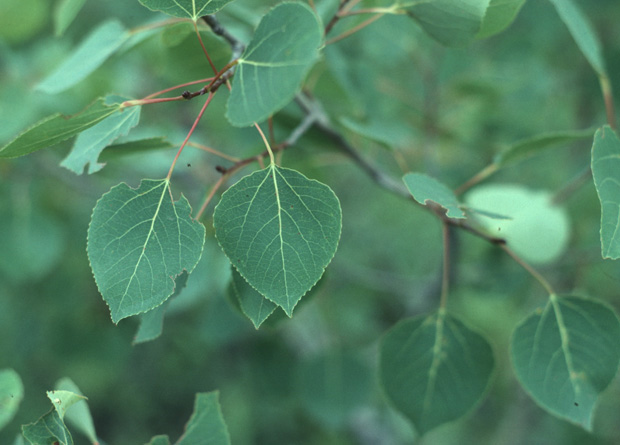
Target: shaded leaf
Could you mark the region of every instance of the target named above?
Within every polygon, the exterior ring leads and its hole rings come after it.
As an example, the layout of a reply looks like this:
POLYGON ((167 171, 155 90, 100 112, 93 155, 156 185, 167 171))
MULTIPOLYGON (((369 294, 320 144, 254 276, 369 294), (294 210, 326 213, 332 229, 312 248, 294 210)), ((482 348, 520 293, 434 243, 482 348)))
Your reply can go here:
POLYGON ((2 369, 0 372, 0 430, 11 421, 18 409, 24 394, 24 389, 20 376, 12 369, 2 369))
POLYGON ((519 11, 524 4, 526 0, 490 0, 489 4, 483 19, 481 27, 476 36, 476 38, 487 38, 502 31, 510 25, 515 19, 519 11))
MULTIPOLYGON (((135 106, 117 113, 112 114, 97 124, 79 134, 70 153, 63 159, 60 165, 70 170, 79 175, 83 173, 85 166, 89 164, 88 174, 92 174, 102 169, 106 164, 97 162, 101 151, 119 137, 128 134, 130 130, 138 124, 140 117, 141 106, 135 106)), ((112 105, 124 101, 122 98, 111 97, 106 99, 106 105, 112 105)))
POLYGON ((614 131, 607 124, 596 132, 592 149, 592 159, 591 166, 595 185, 601 204, 601 222, 600 233, 602 258, 620 259, 620 148, 620 140, 614 131))
POLYGON ((322 41, 322 33, 314 12, 303 3, 281 3, 265 15, 259 24, 251 41, 238 61, 231 94, 228 102, 226 115, 231 124, 238 126, 248 126, 265 119, 289 103, 300 89, 300 85, 306 74, 318 57, 318 48, 322 41))
POLYGON ((488 212, 499 215, 503 215, 505 219, 478 218, 478 222, 490 235, 504 238, 511 249, 527 261, 540 264, 552 262, 559 258, 566 248, 570 235, 570 222, 566 211, 561 207, 553 205, 551 194, 545 191, 530 190, 522 186, 505 184, 477 186, 467 194, 465 199, 468 206, 475 209, 480 213, 488 212))
POLYGON ((556 416, 569 420, 591 431, 593 415, 598 396, 609 384, 616 374, 620 360, 620 323, 612 309, 600 302, 572 296, 562 297, 551 295, 546 306, 532 314, 517 327, 513 335, 511 349, 513 364, 519 381, 539 405, 556 416))
POLYGON ((340 236, 341 226, 341 208, 337 198, 329 187, 317 181, 309 179, 296 171, 272 165, 243 178, 223 194, 214 212, 214 226, 219 243, 231 262, 245 279, 261 294, 283 308, 289 316, 302 296, 315 285, 334 256, 340 236))
POLYGON ((64 32, 73 21, 83 6, 86 0, 60 0, 56 5, 53 12, 55 34, 58 36, 62 35, 64 32))
POLYGON ((177 445, 191 445, 195 444, 216 445, 230 445, 230 439, 229 432, 222 414, 219 402, 219 391, 215 391, 207 393, 197 393, 195 401, 194 410, 190 419, 185 428, 185 432, 177 442, 177 445))
POLYGON ((442 310, 429 316, 424 316, 403 320, 398 323, 385 334, 380 344, 380 379, 386 394, 395 407, 410 419, 421 434, 425 433, 442 424, 460 418, 473 408, 482 398, 489 384, 494 366, 494 361, 491 347, 486 339, 466 326, 459 320, 442 310))
POLYGON ((166 435, 159 435, 152 437, 148 444, 146 445, 170 445, 170 441, 168 436, 166 435))
POLYGON ((174 292, 175 278, 185 270, 191 273, 201 256, 205 235, 204 226, 190 217, 191 208, 183 195, 176 203, 172 201, 169 180, 143 180, 136 190, 122 183, 114 187, 100 199, 94 209, 88 232, 87 250, 94 276, 99 289, 111 312, 112 320, 116 323, 123 318, 151 310, 164 302, 174 292))
POLYGON ((109 106, 104 103, 104 99, 100 98, 80 113, 72 116, 64 116, 59 113, 49 116, 38 122, 19 135, 0 149, 0 158, 11 158, 25 155, 38 150, 52 146, 70 138, 95 125, 114 113, 120 110, 120 105, 109 106))
MULTIPOLYGON (((97 438, 94 423, 86 400, 79 400, 66 411, 66 420, 73 426, 80 431, 93 443, 97 443, 97 438)), ((63 378, 56 383, 55 388, 60 390, 69 391, 81 396, 82 394, 80 390, 72 380, 68 378, 63 378)))
POLYGON ((504 167, 511 164, 519 162, 543 150, 560 145, 564 145, 584 139, 590 139, 594 134, 595 129, 587 129, 583 130, 565 131, 542 134, 534 137, 519 141, 495 156, 494 162, 499 167, 504 167))
POLYGON ((37 85, 36 90, 51 94, 59 93, 75 85, 84 79, 106 61, 131 35, 118 20, 110 20, 100 25, 86 38, 56 70, 37 85))
POLYGON ((488 5, 490 0, 439 0, 422 2, 401 0, 400 6, 405 8, 410 15, 417 21, 425 32, 441 43, 448 46, 463 46, 470 42, 479 31, 488 5))
POLYGON ((25 439, 29 441, 33 445, 73 445, 73 439, 63 420, 59 415, 54 409, 33 423, 22 426, 22 432, 25 439))
POLYGON ((606 71, 600 43, 593 28, 586 17, 572 0, 549 0, 555 7, 563 22, 564 22, 576 43, 594 70, 601 76, 606 76, 606 71))
POLYGON ((141 4, 154 11, 160 11, 171 16, 185 18, 190 18, 196 22, 201 16, 213 14, 234 0, 140 0, 141 4))
POLYGON ((252 321, 256 329, 273 313, 277 306, 271 301, 265 298, 244 279, 233 266, 231 285, 235 298, 238 300, 241 311, 252 321))
POLYGON ((330 429, 337 429, 343 427, 345 423, 354 410, 369 400, 373 385, 373 375, 370 368, 355 355, 347 352, 334 351, 329 353, 320 355, 299 364, 299 390, 301 397, 301 403, 308 413, 330 429))
POLYGON ((429 201, 435 202, 447 210, 446 216, 453 218, 467 218, 459 207, 459 203, 454 193, 447 186, 433 178, 424 174, 414 173, 407 173, 403 178, 404 183, 416 201, 424 205, 429 201))
POLYGON ((104 163, 122 156, 131 154, 164 149, 172 148, 175 146, 164 137, 150 137, 152 138, 147 138, 117 143, 110 145, 100 154, 99 161, 104 162, 104 163))

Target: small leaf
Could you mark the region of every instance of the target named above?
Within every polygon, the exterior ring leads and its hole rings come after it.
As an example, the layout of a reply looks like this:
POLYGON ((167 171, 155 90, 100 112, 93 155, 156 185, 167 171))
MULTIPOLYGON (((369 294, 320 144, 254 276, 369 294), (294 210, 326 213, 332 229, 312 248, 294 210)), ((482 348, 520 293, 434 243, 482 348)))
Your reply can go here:
POLYGON ((116 143, 108 146, 99 156, 99 161, 104 162, 126 155, 156 150, 173 148, 175 146, 164 137, 154 137, 116 143))
POLYGON ((70 138, 95 125, 114 113, 120 110, 120 105, 117 104, 112 106, 106 105, 103 98, 100 98, 81 112, 72 116, 64 116, 59 113, 49 116, 38 122, 23 132, 10 142, 0 149, 0 158, 11 158, 25 155, 41 149, 50 147, 70 138))
POLYGON ((504 219, 477 218, 477 222, 491 235, 505 239, 509 247, 528 262, 543 264, 554 261, 560 257, 566 248, 569 240, 570 232, 570 221, 566 212, 562 207, 557 206, 552 203, 552 195, 545 191, 530 190, 518 185, 500 184, 478 186, 466 195, 466 204, 480 213, 490 212, 491 214, 504 215, 504 219))
POLYGON ((480 29, 488 5, 490 0, 447 0, 419 1, 401 0, 400 4, 420 25, 425 32, 441 43, 448 46, 462 46, 472 41, 480 29))
POLYGON ((494 162, 499 167, 504 167, 521 161, 534 155, 543 150, 560 145, 566 145, 584 139, 591 139, 594 133, 595 129, 584 129, 586 130, 563 131, 543 134, 517 142, 495 156, 494 162))
POLYGON ((35 422, 27 425, 22 425, 22 432, 24 437, 33 445, 73 445, 72 437, 63 420, 55 409, 52 410, 35 422))
POLYGON ((317 282, 335 254, 341 232, 341 210, 339 201, 331 189, 318 181, 311 180, 296 171, 272 165, 243 178, 223 194, 214 212, 214 226, 219 243, 231 262, 245 279, 261 294, 283 308, 290 317, 296 304, 317 282))
POLYGON ((426 175, 417 173, 409 173, 403 176, 403 181, 415 200, 421 204, 426 205, 428 201, 435 202, 447 210, 446 216, 453 218, 467 218, 459 207, 459 203, 454 193, 446 186, 435 179, 426 175))
POLYGON ((83 6, 86 0, 60 0, 56 5, 53 12, 54 26, 56 36, 61 36, 64 32, 73 21, 83 6))
POLYGON ((591 167, 595 185, 601 204, 601 226, 600 230, 602 257, 612 259, 620 259, 620 148, 620 140, 612 128, 606 125, 596 132, 592 149, 592 156, 591 167))
POLYGON ((575 423, 591 432, 593 415, 598 396, 609 384, 616 374, 620 360, 620 322, 610 307, 597 301, 571 296, 562 298, 552 294, 546 306, 538 310, 519 325, 513 335, 511 349, 513 364, 519 381, 541 407, 555 415, 575 423))
POLYGON ((251 41, 238 61, 231 94, 228 103, 226 116, 232 125, 243 127, 264 120, 289 103, 298 91, 307 72, 317 59, 319 46, 322 40, 322 33, 314 12, 303 3, 282 3, 272 9, 260 22, 251 41))
MULTIPOLYGON (((70 170, 79 175, 83 173, 85 166, 90 163, 88 173, 91 174, 101 170, 105 164, 97 162, 100 154, 104 148, 111 144, 116 139, 121 136, 128 134, 130 130, 139 123, 141 106, 135 106, 121 112, 112 114, 97 124, 82 132, 77 138, 70 153, 63 160, 60 165, 70 170)), ((106 105, 113 105, 110 100, 106 99, 106 105)))
POLYGON ((11 421, 18 409, 24 394, 24 390, 22 382, 18 374, 12 369, 2 369, 0 372, 0 430, 11 421))
POLYGON ((252 322, 257 330, 260 326, 273 312, 277 306, 272 302, 265 298, 244 280, 237 270, 233 266, 231 284, 234 296, 238 300, 241 310, 252 322))
POLYGON ((34 89, 50 94, 55 94, 63 91, 79 83, 100 66, 131 36, 121 23, 115 20, 111 20, 103 23, 88 36, 55 71, 37 85, 34 89))
POLYGON ((525 2, 525 0, 491 0, 485 13, 481 27, 476 36, 476 38, 480 39, 489 37, 502 31, 506 28, 513 22, 522 6, 525 2))
POLYGON ((213 14, 234 0, 140 0, 140 3, 152 11, 160 11, 171 16, 176 17, 185 18, 189 17, 195 22, 201 17, 205 15, 213 14))
POLYGON ((200 258, 205 238, 204 226, 190 217, 191 209, 183 195, 177 203, 172 201, 168 180, 143 180, 137 190, 122 183, 114 187, 99 200, 94 210, 88 232, 87 251, 98 288, 110 308, 112 319, 115 323, 124 318, 148 311, 160 305, 174 293, 175 278, 185 270, 190 274, 200 258))
POLYGON ((567 27, 573 38, 584 55, 592 67, 599 76, 606 76, 606 71, 600 43, 593 28, 586 17, 572 0, 550 0, 555 7, 560 17, 567 27))
POLYGON ((87 400, 87 398, 81 395, 71 391, 65 390, 54 390, 47 392, 47 396, 50 400, 55 409, 59 415, 61 419, 64 419, 66 412, 70 407, 79 402, 87 400))
POLYGON ((152 437, 150 441, 147 445, 170 445, 170 441, 168 436, 166 435, 159 435, 152 437))
MULTIPOLYGON (((92 443, 97 443, 97 438, 93 420, 86 400, 79 400, 66 412, 66 420, 85 435, 92 443)), ((81 396, 82 394, 80 390, 74 382, 68 378, 63 378, 55 384, 56 389, 68 391, 81 396)))
POLYGON ((494 366, 494 361, 491 347, 485 338, 471 330, 455 317, 446 314, 442 308, 437 314, 402 320, 387 332, 381 341, 380 350, 380 379, 386 394, 395 407, 410 419, 420 433, 424 434, 440 425, 462 417, 481 400, 489 384, 494 366))
POLYGON ((196 396, 194 410, 190 419, 185 428, 185 432, 177 442, 177 445, 210 444, 217 445, 230 445, 230 439, 229 432, 222 414, 219 402, 219 391, 214 391, 207 393, 197 393, 196 396))

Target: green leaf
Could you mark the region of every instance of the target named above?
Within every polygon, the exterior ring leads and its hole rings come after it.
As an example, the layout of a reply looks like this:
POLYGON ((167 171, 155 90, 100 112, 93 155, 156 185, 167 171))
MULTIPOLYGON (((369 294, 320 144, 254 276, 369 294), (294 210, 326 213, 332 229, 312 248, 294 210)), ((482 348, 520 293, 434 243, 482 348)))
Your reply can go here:
POLYGON ((86 0, 59 0, 55 7, 53 12, 54 26, 56 36, 61 36, 64 32, 73 21, 83 6, 86 0))
POLYGON ((185 428, 185 432, 177 442, 177 445, 191 445, 195 444, 216 445, 230 445, 230 439, 229 432, 222 414, 219 402, 219 391, 215 391, 207 393, 197 393, 196 396, 194 410, 190 419, 185 428))
MULTIPOLYGON (((101 151, 119 137, 128 134, 130 130, 138 124, 140 117, 141 106, 135 106, 117 113, 112 114, 97 124, 82 132, 77 138, 70 153, 63 160, 60 165, 70 170, 79 175, 83 173, 85 166, 90 163, 88 173, 91 174, 101 170, 106 164, 97 162, 101 151)), ((112 105, 118 102, 117 98, 106 98, 106 105, 112 105)))
POLYGON ((469 192, 465 197, 467 205, 480 213, 487 212, 505 216, 511 219, 492 219, 485 217, 478 219, 478 223, 491 235, 504 238, 511 249, 528 262, 542 264, 554 261, 562 255, 568 243, 570 235, 570 222, 566 212, 563 208, 553 205, 551 194, 545 191, 530 190, 522 186, 505 184, 496 184, 479 186, 469 192))
POLYGON ((549 0, 555 7, 562 20, 565 24, 579 48, 595 71, 600 76, 606 76, 606 71, 600 43, 593 28, 586 17, 572 0, 549 0))
POLYGON ((601 226, 600 231, 602 258, 620 259, 620 236, 619 232, 620 222, 620 140, 611 127, 605 125, 596 132, 592 149, 592 156, 591 167, 595 185, 601 204, 601 226))
POLYGON ((214 212, 214 226, 219 243, 231 262, 245 279, 261 294, 283 308, 290 317, 295 306, 305 293, 314 286, 335 254, 341 232, 341 210, 339 201, 331 189, 318 181, 308 179, 297 171, 271 165, 243 178, 223 194, 214 212))
POLYGON ((467 218, 459 207, 459 203, 454 193, 447 186, 433 178, 424 174, 414 173, 407 173, 403 178, 404 183, 416 201, 424 205, 429 201, 435 202, 447 210, 446 216, 453 218, 467 218))
POLYGON ((76 115, 70 116, 64 116, 59 113, 49 116, 38 122, 23 132, 10 142, 0 149, 0 158, 11 158, 25 155, 41 149, 49 147, 75 136, 85 130, 95 125, 114 113, 120 110, 120 105, 110 106, 106 105, 103 98, 100 98, 84 110, 76 115))
POLYGON ((191 209, 185 197, 181 196, 179 201, 173 202, 168 180, 143 180, 136 190, 123 183, 114 187, 100 199, 94 209, 88 232, 87 250, 94 276, 101 294, 110 308, 112 320, 116 323, 123 318, 148 311, 160 305, 174 292, 175 278, 185 270, 190 274, 200 258, 205 238, 204 226, 190 217, 191 209))
POLYGON ((370 368, 355 355, 348 352, 335 351, 317 356, 304 362, 300 362, 299 369, 299 391, 301 398, 301 404, 306 411, 328 428, 335 430, 343 427, 354 410, 368 401, 373 387, 373 376, 370 368))
POLYGON ((458 0, 412 1, 401 0, 400 4, 420 25, 425 32, 441 43, 448 46, 463 46, 472 41, 480 29, 488 5, 490 0, 458 0))
POLYGON ((72 437, 63 420, 57 411, 53 409, 48 413, 35 422, 27 425, 22 425, 22 432, 24 437, 33 445, 73 445, 72 437))
POLYGON ((231 285, 234 296, 238 301, 242 312, 252 321, 256 329, 273 313, 277 306, 272 302, 265 298, 244 280, 237 270, 233 266, 231 285))
POLYGON ((259 24, 251 41, 238 61, 231 94, 227 106, 227 117, 231 124, 242 127, 262 121, 289 103, 300 89, 300 85, 308 71, 318 57, 318 49, 322 41, 322 32, 314 12, 306 4, 296 3, 281 3, 265 15, 259 24))
POLYGON ((481 28, 475 36, 480 39, 489 37, 502 31, 506 28, 513 22, 522 6, 523 6, 526 0, 491 0, 484 16, 481 28))
POLYGON ((616 374, 620 360, 620 322, 611 308, 597 301, 572 296, 562 297, 551 295, 546 306, 538 310, 519 325, 513 335, 511 349, 513 364, 519 381, 541 407, 555 415, 575 423, 591 432, 593 415, 598 396, 609 384, 616 374))
POLYGON ((409 418, 422 435, 442 424, 462 417, 481 400, 489 384, 494 366, 493 354, 490 346, 486 339, 466 326, 459 320, 441 309, 438 313, 428 316, 422 316, 401 321, 388 331, 382 339, 380 347, 380 379, 386 394, 395 407, 409 418))
POLYGON ((18 409, 24 394, 24 390, 22 382, 18 374, 12 369, 2 369, 0 372, 0 430, 11 421, 18 409))
POLYGON ((175 146, 164 137, 153 137, 117 143, 106 147, 99 157, 99 161, 104 162, 121 157, 121 156, 149 151, 173 148, 175 146))
POLYGON ((160 11, 166 14, 176 17, 185 18, 190 17, 195 23, 201 16, 213 14, 234 0, 140 0, 140 3, 149 9, 155 11, 160 11))
POLYGON ((34 89, 50 94, 55 94, 63 91, 79 83, 100 66, 130 37, 129 33, 119 21, 111 20, 100 25, 72 52, 70 57, 57 67, 55 71, 38 84, 34 89))
POLYGON ((562 131, 543 134, 517 142, 495 156, 494 162, 499 167, 504 167, 521 161, 534 155, 543 150, 561 145, 566 145, 584 139, 590 139, 594 134, 595 129, 586 129, 584 130, 562 131))
POLYGON ((159 435, 152 437, 150 441, 147 445, 170 445, 170 441, 168 436, 166 435, 159 435))
POLYGON ((163 322, 165 313, 169 303, 171 302, 174 297, 178 296, 187 285, 187 281, 189 276, 186 270, 180 275, 175 278, 175 289, 173 295, 165 302, 161 305, 145 313, 140 315, 140 324, 133 341, 133 345, 153 340, 159 337, 163 331, 163 322))
MULTIPOLYGON (((69 423, 79 430, 93 443, 97 443, 97 438, 93 420, 86 400, 78 400, 66 413, 66 418, 69 423)), ((72 380, 68 378, 63 378, 55 384, 56 389, 68 391, 81 396, 82 394, 80 390, 72 380)))
POLYGON ((46 393, 52 404, 54 408, 59 415, 61 419, 64 419, 67 410, 75 404, 79 402, 87 400, 87 398, 80 394, 78 394, 72 391, 64 390, 53 390, 46 393))

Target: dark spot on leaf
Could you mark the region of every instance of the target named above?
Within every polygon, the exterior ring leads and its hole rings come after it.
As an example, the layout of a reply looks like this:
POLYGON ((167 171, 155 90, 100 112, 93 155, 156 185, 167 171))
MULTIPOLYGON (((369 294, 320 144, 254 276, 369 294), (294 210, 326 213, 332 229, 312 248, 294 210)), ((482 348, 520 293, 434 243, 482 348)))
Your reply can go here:
POLYGON ((289 207, 292 209, 295 207, 292 205, 289 207))
POLYGON ((578 406, 580 405, 576 402, 574 402, 575 407, 576 406, 578 406))
POLYGON ((187 167, 191 167, 191 163, 187 163, 187 167))

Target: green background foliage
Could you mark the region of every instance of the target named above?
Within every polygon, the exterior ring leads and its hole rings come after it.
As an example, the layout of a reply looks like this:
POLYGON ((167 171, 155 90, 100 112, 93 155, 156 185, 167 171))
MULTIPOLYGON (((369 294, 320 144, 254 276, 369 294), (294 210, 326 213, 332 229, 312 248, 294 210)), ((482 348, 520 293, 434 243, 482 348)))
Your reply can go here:
MULTIPOLYGON (((60 417, 45 394, 53 388, 87 396, 89 411, 73 422, 71 410, 64 418, 76 444, 92 443, 94 431, 103 444, 129 444, 182 442, 186 424, 203 417, 226 422, 232 444, 293 443, 315 444, 416 443, 420 432, 428 431, 421 444, 612 444, 620 442, 620 390, 617 343, 620 275, 617 263, 600 256, 618 257, 611 230, 618 223, 613 164, 600 159, 618 152, 609 126, 594 134, 607 120, 597 75, 614 83, 620 71, 620 5, 614 0, 585 1, 469 2, 455 17, 463 23, 463 35, 445 34, 432 22, 455 2, 444 0, 423 7, 400 1, 414 16, 387 14, 354 35, 320 49, 299 72, 306 90, 320 100, 333 128, 370 163, 394 180, 381 187, 337 147, 339 142, 313 127, 281 155, 280 165, 330 187, 337 197, 343 214, 339 247, 320 283, 302 299, 291 318, 269 304, 230 265, 215 236, 212 213, 224 190, 220 189, 202 217, 206 233, 200 261, 174 270, 167 279, 193 267, 192 275, 181 274, 158 302, 158 310, 114 324, 89 267, 87 232, 97 200, 121 181, 136 189, 144 178, 163 178, 205 98, 125 109, 104 102, 110 93, 139 99, 167 87, 213 75, 190 24, 175 22, 166 27, 143 27, 172 18, 145 8, 139 1, 7 1, 0 21, 0 135, 0 227, 0 425, 0 443, 12 443, 22 428, 47 414, 60 417), (560 296, 551 298, 538 282, 496 246, 457 228, 450 229, 451 284, 445 321, 455 326, 450 338, 478 342, 480 374, 457 414, 441 412, 430 420, 397 401, 383 370, 395 330, 426 320, 436 329, 442 281, 442 235, 440 220, 412 201, 401 179, 408 172, 424 173, 454 191, 479 171, 485 171, 485 184, 449 199, 482 225, 489 236, 502 236, 514 229, 513 209, 490 198, 489 191, 510 191, 500 202, 522 200, 526 218, 538 232, 547 210, 562 214, 552 226, 557 250, 514 248, 550 281, 560 296), (606 359, 598 363, 575 351, 576 377, 550 362, 577 387, 583 383, 584 401, 551 399, 553 388, 533 379, 528 366, 532 343, 550 352, 572 351, 562 338, 587 342, 609 336, 587 347, 606 359), (70 139, 87 128, 116 145, 103 149, 92 142, 77 163, 69 154, 80 145, 70 139), (141 114, 122 129, 113 124, 131 117, 130 112, 141 114), (81 111, 69 132, 64 117, 81 111), (592 316, 605 322, 604 332, 592 328, 592 316), (574 16, 574 7, 584 12, 592 27, 574 16), (571 327, 562 334, 557 311, 571 327), (580 180, 591 164, 595 179, 580 180), (482 3, 490 3, 489 15, 478 15, 482 3), (535 329, 549 331, 543 343, 535 329), (596 297, 595 302, 562 294, 596 297), (89 165, 90 175, 75 175, 89 165), (576 43, 569 30, 583 36, 576 43), (431 429, 450 417, 456 420, 431 429)), ((260 154, 265 148, 255 129, 234 127, 226 118, 229 93, 221 87, 190 140, 242 160, 260 154)), ((188 145, 183 152, 170 181, 176 204, 195 213, 220 175, 214 168, 234 163, 188 145)), ((196 2, 222 8, 216 16, 236 38, 248 45, 261 18, 279 1, 196 2)), ((276 142, 288 138, 305 115, 296 104, 287 102, 301 85, 296 82, 254 119, 280 108, 273 121, 276 142)), ((220 68, 230 61, 231 47, 198 20, 202 37, 215 65, 220 68)), ((322 27, 334 16, 338 0, 314 0, 322 27)), ((369 18, 361 15, 337 22, 326 41, 369 18)), ((254 164, 228 178, 228 188, 259 167, 254 164)), ((413 367, 429 373, 434 356, 424 356, 413 367)), ((362 1, 364 7, 390 8, 392 1, 362 1)), ((407 358, 394 354, 393 361, 407 364, 407 358)), ((161 2, 143 0, 157 10, 161 2)), ((232 77, 233 95, 240 78, 232 77)))

